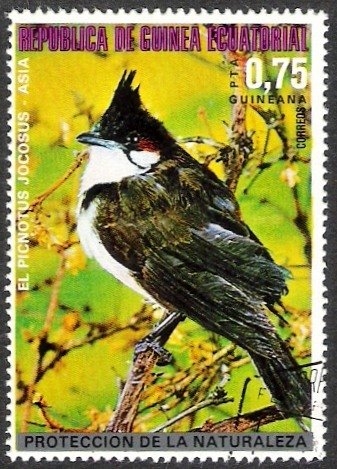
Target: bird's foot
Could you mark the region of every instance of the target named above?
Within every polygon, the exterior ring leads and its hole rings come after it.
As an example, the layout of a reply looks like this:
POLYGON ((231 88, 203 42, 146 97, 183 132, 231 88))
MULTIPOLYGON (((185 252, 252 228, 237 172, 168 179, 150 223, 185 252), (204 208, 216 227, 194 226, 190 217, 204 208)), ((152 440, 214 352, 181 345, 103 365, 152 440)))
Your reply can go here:
POLYGON ((136 344, 135 349, 135 356, 146 351, 151 350, 155 352, 158 356, 157 365, 160 366, 164 366, 168 364, 172 361, 172 356, 170 352, 169 352, 160 345, 157 340, 153 340, 150 335, 143 339, 143 340, 136 344))
POLYGON ((160 366, 164 366, 168 364, 172 361, 172 356, 163 346, 179 322, 185 319, 185 317, 182 313, 174 312, 164 318, 160 323, 156 325, 152 332, 138 343, 135 348, 135 356, 150 349, 154 351, 158 355, 158 359, 157 364, 160 366))

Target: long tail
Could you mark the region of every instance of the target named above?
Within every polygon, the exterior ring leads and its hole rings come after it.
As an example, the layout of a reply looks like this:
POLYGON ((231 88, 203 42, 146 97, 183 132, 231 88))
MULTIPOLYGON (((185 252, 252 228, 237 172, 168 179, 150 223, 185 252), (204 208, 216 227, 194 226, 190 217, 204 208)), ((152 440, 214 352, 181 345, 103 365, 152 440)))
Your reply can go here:
POLYGON ((166 301, 172 311, 178 311, 198 322, 205 328, 227 338, 247 351, 250 355, 279 409, 287 415, 299 418, 310 414, 311 401, 309 381, 292 356, 286 344, 278 335, 268 316, 268 304, 278 303, 282 292, 286 287, 286 274, 283 268, 279 267, 266 257, 257 255, 255 251, 262 248, 248 238, 241 237, 217 227, 195 232, 191 243, 182 243, 174 246, 173 250, 157 249, 153 250, 142 271, 144 276, 143 287, 159 301, 166 301))
POLYGON ((278 406, 280 410, 291 416, 299 418, 303 416, 309 416, 311 407, 311 386, 309 381, 302 370, 291 355, 285 344, 280 341, 283 351, 283 353, 273 358, 266 357, 261 355, 249 352, 262 378, 270 392, 276 405, 278 406))

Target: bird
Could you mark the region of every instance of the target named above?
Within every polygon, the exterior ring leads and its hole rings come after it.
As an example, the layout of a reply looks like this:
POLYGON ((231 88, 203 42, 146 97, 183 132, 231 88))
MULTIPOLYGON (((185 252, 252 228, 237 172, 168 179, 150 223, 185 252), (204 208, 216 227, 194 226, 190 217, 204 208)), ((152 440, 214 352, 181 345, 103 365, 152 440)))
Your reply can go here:
POLYGON ((287 293, 288 270, 275 263, 271 255, 243 220, 234 194, 208 167, 200 163, 184 150, 163 124, 144 107, 140 94, 140 85, 134 86, 136 70, 124 72, 114 92, 110 105, 90 130, 78 135, 77 140, 87 146, 89 158, 81 178, 77 216, 77 228, 81 244, 88 257, 95 258, 99 265, 121 282, 147 299, 155 302, 172 314, 176 312, 197 322, 204 328, 225 337, 245 350, 249 355, 279 410, 289 416, 307 416, 311 408, 310 382, 292 354, 286 342, 281 339, 271 321, 269 312, 275 312, 283 294, 287 293))

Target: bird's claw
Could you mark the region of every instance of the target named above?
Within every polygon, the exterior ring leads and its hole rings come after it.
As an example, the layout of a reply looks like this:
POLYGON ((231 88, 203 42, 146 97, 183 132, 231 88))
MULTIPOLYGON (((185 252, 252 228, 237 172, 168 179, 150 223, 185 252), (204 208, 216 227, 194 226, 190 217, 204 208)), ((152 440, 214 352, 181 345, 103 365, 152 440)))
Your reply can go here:
POLYGON ((153 350, 158 356, 157 365, 160 366, 164 366, 168 364, 172 361, 172 354, 165 349, 155 340, 151 340, 151 337, 147 337, 136 345, 135 350, 135 355, 145 352, 149 350, 153 350))

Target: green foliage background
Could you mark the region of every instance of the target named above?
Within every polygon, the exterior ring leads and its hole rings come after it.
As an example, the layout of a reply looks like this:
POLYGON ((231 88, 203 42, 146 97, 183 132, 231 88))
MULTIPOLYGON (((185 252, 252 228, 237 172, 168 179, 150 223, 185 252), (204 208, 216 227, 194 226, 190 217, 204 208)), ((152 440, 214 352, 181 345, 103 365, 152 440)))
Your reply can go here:
MULTIPOLYGON (((177 137, 205 136, 227 144, 229 139, 223 122, 231 123, 233 108, 228 99, 233 92, 230 88, 229 64, 220 53, 203 51, 199 53, 137 52, 117 53, 110 51, 105 55, 79 52, 44 52, 17 53, 17 60, 29 57, 29 95, 16 94, 16 109, 30 112, 30 199, 34 199, 65 173, 74 160, 74 151, 84 149, 75 140, 76 135, 88 128, 90 119, 96 120, 105 109, 124 70, 137 69, 136 78, 144 105, 177 137)), ((27 387, 32 383, 36 367, 38 338, 44 324, 62 251, 66 256, 65 268, 48 340, 58 345, 85 338, 91 323, 125 325, 142 308, 142 299, 115 280, 92 260, 86 260, 73 229, 81 168, 63 183, 31 218, 30 292, 18 294, 16 306, 16 354, 18 377, 17 431, 47 431, 49 427, 39 408, 27 402, 27 387), (70 239, 73 245, 64 251, 64 244, 70 239)), ((292 329, 283 328, 272 318, 283 337, 289 338, 299 361, 310 359, 310 323, 308 317, 310 306, 310 270, 304 254, 304 238, 294 223, 296 211, 291 184, 284 171, 289 167, 298 189, 300 206, 310 220, 311 198, 309 164, 282 160, 282 144, 275 131, 271 131, 265 161, 273 163, 259 176, 247 195, 243 192, 258 169, 267 131, 266 121, 249 105, 245 121, 248 131, 253 131, 254 152, 240 179, 237 194, 244 219, 259 238, 270 250, 276 262, 288 267, 294 277, 289 282, 289 293, 284 300, 290 312, 288 320, 292 329)), ((134 345, 160 317, 159 312, 149 313, 139 330, 128 330, 73 350, 54 365, 34 387, 32 400, 43 399, 47 404, 50 417, 66 428, 86 428, 101 429, 115 407, 119 392, 118 379, 124 380, 130 365, 134 345)), ((160 375, 145 393, 142 413, 135 427, 135 431, 147 431, 186 408, 208 393, 197 376, 186 394, 166 412, 153 405, 158 401, 170 402, 174 392, 164 391, 159 385, 197 363, 205 363, 222 347, 229 344, 224 337, 216 337, 187 319, 177 328, 167 345, 174 358, 174 364, 156 370, 160 375)), ((270 404, 270 394, 265 390, 259 395, 263 383, 256 376, 256 370, 248 359, 232 370, 225 389, 234 402, 206 408, 170 427, 170 431, 184 431, 202 424, 208 419, 215 421, 236 415, 244 381, 251 377, 242 412, 248 412, 270 404)), ((289 142, 294 144, 296 104, 280 105, 289 142)), ((264 426, 263 431, 299 431, 297 423, 291 419, 264 426)), ((210 152, 210 148, 190 145, 187 149, 199 158, 210 152)), ((224 369, 217 369, 209 390, 220 384, 224 377, 224 369)), ((287 75, 281 95, 294 94, 287 75)), ((245 354, 237 348, 231 359, 244 359, 245 354)), ((223 177, 223 167, 219 163, 212 168, 223 177)), ((275 105, 262 105, 262 109, 279 111, 275 105)), ((310 88, 303 92, 310 108, 310 88)), ((48 349, 44 361, 52 359, 54 351, 48 349)), ((301 156, 307 159, 310 155, 310 144, 301 156)), ((263 56, 266 64, 270 63, 271 53, 263 56)))

